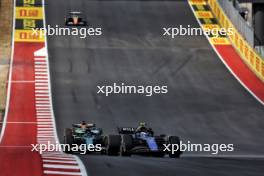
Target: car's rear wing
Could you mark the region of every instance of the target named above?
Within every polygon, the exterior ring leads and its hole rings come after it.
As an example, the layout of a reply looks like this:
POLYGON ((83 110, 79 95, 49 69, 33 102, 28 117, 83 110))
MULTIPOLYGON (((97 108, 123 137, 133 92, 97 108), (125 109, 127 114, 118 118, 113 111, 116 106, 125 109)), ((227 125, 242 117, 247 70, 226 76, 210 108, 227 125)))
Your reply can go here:
MULTIPOLYGON (((96 127, 96 124, 92 123, 87 123, 89 124, 86 124, 87 129, 88 128, 92 127, 96 127)), ((79 128, 81 127, 81 124, 72 124, 72 127, 79 128)))
POLYGON ((118 128, 118 133, 121 134, 134 134, 135 132, 135 128, 131 127, 118 127, 117 130, 118 128))

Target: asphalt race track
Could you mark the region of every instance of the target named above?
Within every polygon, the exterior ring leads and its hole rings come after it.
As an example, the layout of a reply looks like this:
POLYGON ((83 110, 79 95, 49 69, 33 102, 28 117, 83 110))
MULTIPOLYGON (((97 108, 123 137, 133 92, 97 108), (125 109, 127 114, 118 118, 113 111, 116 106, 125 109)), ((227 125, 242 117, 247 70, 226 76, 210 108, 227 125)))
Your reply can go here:
POLYGON ((116 133, 116 126, 136 126, 138 122, 145 121, 154 129, 157 134, 175 134, 179 136, 185 141, 189 140, 193 143, 233 143, 236 151, 223 153, 227 157, 206 157, 213 156, 206 153, 186 153, 181 159, 157 158, 134 156, 130 158, 93 155, 80 156, 85 165, 90 176, 104 176, 110 174, 132 176, 143 176, 147 175, 158 176, 193 175, 240 176, 247 175, 251 176, 260 175, 264 172, 264 139, 258 135, 264 133, 264 109, 235 79, 227 70, 210 46, 205 37, 201 36, 178 36, 174 39, 162 36, 164 27, 172 27, 181 25, 199 27, 187 1, 119 1, 59 0, 55 1, 46 0, 46 16, 47 24, 64 26, 64 16, 71 10, 83 11, 91 27, 102 27, 104 35, 97 37, 89 37, 85 39, 81 39, 75 36, 48 36, 48 46, 52 83, 53 102, 59 138, 62 142, 64 128, 68 127, 83 120, 94 123, 103 128, 105 133, 116 133), (151 97, 147 97, 140 95, 112 95, 108 97, 96 93, 98 85, 111 85, 115 82, 123 82, 129 85, 167 85, 169 92, 165 95, 155 95, 151 97))

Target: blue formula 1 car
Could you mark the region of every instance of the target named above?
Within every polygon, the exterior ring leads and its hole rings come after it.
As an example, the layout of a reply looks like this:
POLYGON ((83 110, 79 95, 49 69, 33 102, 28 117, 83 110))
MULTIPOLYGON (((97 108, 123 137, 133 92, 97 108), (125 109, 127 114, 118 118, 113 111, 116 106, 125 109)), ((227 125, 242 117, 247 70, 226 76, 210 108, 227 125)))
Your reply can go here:
POLYGON ((73 123, 72 128, 67 128, 65 129, 64 138, 64 144, 68 144, 70 147, 64 152, 69 153, 73 153, 77 151, 75 149, 73 152, 73 148, 80 147, 85 147, 89 146, 90 150, 85 153, 88 153, 95 152, 103 154, 114 155, 118 155, 120 149, 121 139, 120 135, 103 135, 103 132, 101 128, 97 128, 95 124, 90 124, 83 121, 82 123, 78 124, 74 124, 73 123))
POLYGON ((179 146, 180 141, 179 137, 175 136, 168 136, 164 135, 154 136, 154 133, 151 128, 146 128, 145 123, 141 123, 139 127, 136 129, 132 127, 126 127, 118 128, 118 131, 121 136, 121 140, 120 153, 121 156, 130 156, 133 154, 145 155, 149 155, 159 157, 163 157, 167 154, 172 158, 179 158, 182 153, 181 151, 177 151, 173 153, 168 152, 164 150, 165 148, 164 144, 178 144, 179 146))

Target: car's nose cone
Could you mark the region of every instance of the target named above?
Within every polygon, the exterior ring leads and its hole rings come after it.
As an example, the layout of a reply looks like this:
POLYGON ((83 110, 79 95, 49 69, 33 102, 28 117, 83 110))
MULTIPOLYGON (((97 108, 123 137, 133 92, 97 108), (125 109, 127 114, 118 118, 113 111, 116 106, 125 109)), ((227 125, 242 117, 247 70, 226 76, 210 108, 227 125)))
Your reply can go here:
POLYGON ((73 23, 76 24, 78 23, 78 17, 73 17, 73 23))

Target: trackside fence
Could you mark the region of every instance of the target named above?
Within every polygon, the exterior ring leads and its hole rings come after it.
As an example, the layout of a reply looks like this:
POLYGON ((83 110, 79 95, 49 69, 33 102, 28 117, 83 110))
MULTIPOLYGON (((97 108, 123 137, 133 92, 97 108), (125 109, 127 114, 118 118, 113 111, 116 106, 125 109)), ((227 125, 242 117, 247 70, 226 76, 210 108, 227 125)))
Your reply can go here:
POLYGON ((233 5, 232 1, 226 0, 218 0, 219 4, 222 8, 225 13, 231 21, 233 24, 243 37, 245 37, 245 38, 252 48, 253 46, 254 48, 254 31, 252 27, 248 25, 246 21, 242 18, 238 11, 233 5))
MULTIPOLYGON (((257 77, 264 82, 264 60, 256 50, 251 45, 240 32, 225 13, 225 12, 222 8, 219 2, 222 0, 208 0, 208 3, 212 10, 212 11, 218 20, 222 27, 226 29, 231 28, 233 28, 233 34, 228 36, 232 44, 239 54, 240 54, 241 58, 245 64, 247 64, 250 69, 254 72, 257 77)), ((233 7, 232 3, 230 4, 229 2, 229 5, 233 7)), ((223 0, 221 1, 226 1, 227 3, 227 0, 223 0)), ((236 15, 239 16, 241 15, 236 15)))
POLYGON ((264 56, 264 46, 254 46, 254 30, 241 16, 238 11, 234 6, 232 1, 230 0, 218 0, 218 2, 221 7, 232 23, 236 28, 239 32, 245 39, 252 48, 256 48, 255 49, 262 57, 263 60, 264 56))

